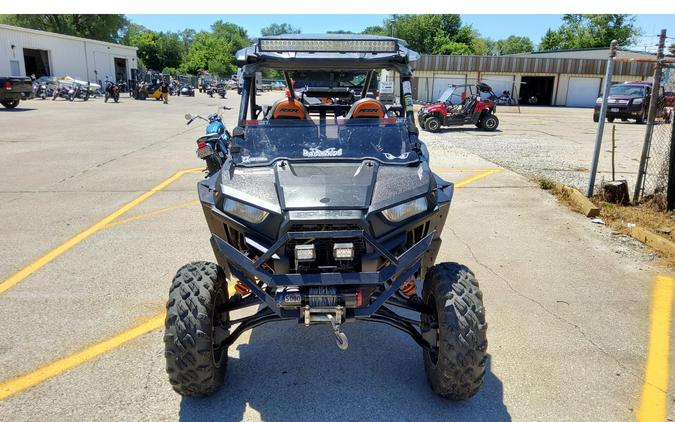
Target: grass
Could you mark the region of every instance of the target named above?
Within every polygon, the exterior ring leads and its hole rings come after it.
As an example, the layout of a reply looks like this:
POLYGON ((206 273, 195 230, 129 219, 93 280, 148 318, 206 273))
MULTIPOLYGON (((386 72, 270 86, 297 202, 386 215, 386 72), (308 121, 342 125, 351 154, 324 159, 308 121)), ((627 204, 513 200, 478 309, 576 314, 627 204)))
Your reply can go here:
POLYGON ((546 178, 539 178, 538 181, 539 187, 543 190, 550 190, 554 188, 555 184, 556 183, 551 180, 546 178))

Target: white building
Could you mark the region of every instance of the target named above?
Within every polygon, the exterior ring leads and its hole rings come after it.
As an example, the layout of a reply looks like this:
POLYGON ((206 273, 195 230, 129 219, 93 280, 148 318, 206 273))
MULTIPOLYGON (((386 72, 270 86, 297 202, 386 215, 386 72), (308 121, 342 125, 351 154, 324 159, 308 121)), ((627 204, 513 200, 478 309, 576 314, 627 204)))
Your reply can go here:
POLYGON ((131 70, 138 67, 137 48, 117 44, 42 31, 0 24, 0 75, 7 76, 52 76, 61 77, 68 76, 78 79, 96 82, 109 76, 118 80, 128 80, 131 76, 131 70))

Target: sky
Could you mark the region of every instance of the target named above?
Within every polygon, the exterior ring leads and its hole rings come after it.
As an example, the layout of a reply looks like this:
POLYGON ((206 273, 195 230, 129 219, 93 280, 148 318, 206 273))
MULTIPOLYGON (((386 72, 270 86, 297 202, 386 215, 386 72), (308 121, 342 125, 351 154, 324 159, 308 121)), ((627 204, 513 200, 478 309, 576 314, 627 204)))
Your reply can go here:
MULTIPOLYGON (((186 28, 192 28, 196 30, 208 30, 211 24, 218 19, 236 24, 245 28, 250 36, 260 36, 260 29, 272 23, 288 23, 301 29, 303 33, 324 33, 329 30, 348 30, 360 33, 366 26, 380 25, 388 15, 139 15, 131 14, 126 16, 134 22, 156 31, 179 31, 186 28)), ((528 36, 536 45, 548 28, 557 28, 561 22, 561 15, 461 15, 463 23, 471 25, 484 36, 497 40, 513 35, 528 36)), ((653 51, 657 42, 657 35, 661 29, 666 28, 669 33, 675 33, 675 15, 637 15, 637 25, 643 29, 644 35, 633 48, 641 50, 647 48, 653 51)))

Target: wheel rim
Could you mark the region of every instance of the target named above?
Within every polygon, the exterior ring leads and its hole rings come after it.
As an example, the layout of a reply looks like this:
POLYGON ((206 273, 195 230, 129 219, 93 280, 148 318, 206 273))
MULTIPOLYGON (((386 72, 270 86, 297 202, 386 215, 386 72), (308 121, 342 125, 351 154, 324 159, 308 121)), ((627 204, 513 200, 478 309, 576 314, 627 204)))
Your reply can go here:
POLYGON ((489 118, 485 120, 484 125, 486 128, 491 129, 495 127, 495 121, 493 118, 489 118))
POLYGON ((431 119, 427 124, 427 128, 428 128, 431 130, 437 130, 439 126, 438 122, 435 119, 431 119))
POLYGON ((215 330, 217 326, 223 326, 222 313, 216 312, 216 311, 224 301, 224 295, 222 291, 218 290, 216 294, 211 320, 211 354, 213 362, 216 367, 220 367, 222 363, 223 359, 223 352, 228 349, 220 347, 220 345, 215 343, 215 330))

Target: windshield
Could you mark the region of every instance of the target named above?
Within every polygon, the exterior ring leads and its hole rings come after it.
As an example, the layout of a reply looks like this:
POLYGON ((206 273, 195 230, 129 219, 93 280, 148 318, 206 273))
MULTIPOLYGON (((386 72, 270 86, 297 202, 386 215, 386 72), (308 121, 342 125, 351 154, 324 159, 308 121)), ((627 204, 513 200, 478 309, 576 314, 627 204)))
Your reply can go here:
POLYGON ((292 160, 328 160, 372 158, 387 164, 402 164, 417 161, 417 155, 411 148, 404 119, 387 118, 389 119, 364 119, 344 120, 318 125, 312 121, 282 120, 274 120, 256 121, 245 126, 244 139, 235 138, 233 143, 241 148, 240 153, 232 156, 236 163, 246 165, 264 165, 280 158, 292 160))
POLYGON ((645 96, 645 86, 641 85, 633 85, 620 84, 616 85, 612 85, 610 88, 609 95, 620 96, 642 97, 645 96))
POLYGON ((445 90, 441 95, 438 100, 439 102, 453 104, 453 105, 462 104, 467 95, 465 91, 465 88, 461 87, 451 87, 445 90))

